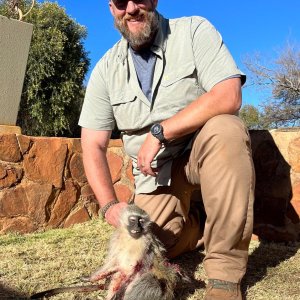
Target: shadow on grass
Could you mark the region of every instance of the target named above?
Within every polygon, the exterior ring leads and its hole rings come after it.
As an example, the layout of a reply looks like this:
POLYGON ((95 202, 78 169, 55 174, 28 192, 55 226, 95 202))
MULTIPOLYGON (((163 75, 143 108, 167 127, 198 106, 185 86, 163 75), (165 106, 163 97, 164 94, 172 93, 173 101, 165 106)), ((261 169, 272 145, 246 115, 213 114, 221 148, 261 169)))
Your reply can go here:
POLYGON ((178 264, 182 272, 187 275, 187 276, 190 280, 189 284, 185 285, 177 291, 176 295, 176 299, 179 300, 184 300, 186 299, 198 289, 204 289, 205 287, 205 282, 197 279, 194 277, 196 271, 198 267, 202 262, 204 258, 204 254, 198 251, 200 250, 196 250, 182 255, 178 258, 177 258, 172 261, 173 263, 178 264))
POLYGON ((24 300, 29 298, 24 294, 21 293, 6 285, 2 282, 0 282, 0 299, 3 300, 24 300))
POLYGON ((289 244, 285 243, 273 243, 269 242, 261 241, 259 246, 253 252, 249 257, 249 259, 247 271, 242 283, 242 288, 243 292, 255 285, 258 282, 264 279, 268 273, 268 269, 277 267, 279 264, 295 255, 300 247, 300 243, 293 243, 289 244))

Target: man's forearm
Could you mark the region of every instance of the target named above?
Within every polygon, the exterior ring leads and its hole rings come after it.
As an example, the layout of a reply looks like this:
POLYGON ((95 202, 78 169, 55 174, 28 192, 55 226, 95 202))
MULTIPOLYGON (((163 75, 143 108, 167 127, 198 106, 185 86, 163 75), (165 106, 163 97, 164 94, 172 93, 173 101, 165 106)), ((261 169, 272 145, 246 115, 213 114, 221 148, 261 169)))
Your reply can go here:
POLYGON ((86 175, 89 183, 101 207, 102 207, 112 200, 116 200, 116 195, 113 186, 106 156, 106 149, 98 147, 86 146, 83 145, 83 161, 86 175))
POLYGON ((91 152, 83 154, 83 160, 85 168, 86 175, 89 183, 101 207, 105 206, 109 202, 116 199, 116 195, 113 186, 106 156, 106 153, 98 149, 95 154, 90 153, 96 150, 91 150, 91 152))
POLYGON ((233 78, 220 83, 209 92, 201 96, 184 109, 169 119, 166 120, 161 123, 164 129, 164 135, 167 140, 172 140, 196 131, 200 128, 212 117, 222 114, 235 114, 241 106, 241 93, 240 78, 233 78))

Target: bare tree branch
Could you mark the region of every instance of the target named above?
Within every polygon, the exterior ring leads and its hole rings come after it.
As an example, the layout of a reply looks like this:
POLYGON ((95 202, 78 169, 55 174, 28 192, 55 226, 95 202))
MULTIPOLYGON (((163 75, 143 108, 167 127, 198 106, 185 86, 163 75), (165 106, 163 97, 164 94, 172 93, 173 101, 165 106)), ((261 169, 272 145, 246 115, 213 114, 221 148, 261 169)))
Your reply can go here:
POLYGON ((300 125, 300 48, 288 44, 276 60, 274 60, 266 64, 262 63, 262 58, 256 54, 251 57, 247 57, 244 63, 250 73, 250 83, 247 85, 253 85, 264 88, 271 91, 272 97, 263 101, 260 105, 263 108, 261 120, 270 127, 287 126, 296 126, 300 125))

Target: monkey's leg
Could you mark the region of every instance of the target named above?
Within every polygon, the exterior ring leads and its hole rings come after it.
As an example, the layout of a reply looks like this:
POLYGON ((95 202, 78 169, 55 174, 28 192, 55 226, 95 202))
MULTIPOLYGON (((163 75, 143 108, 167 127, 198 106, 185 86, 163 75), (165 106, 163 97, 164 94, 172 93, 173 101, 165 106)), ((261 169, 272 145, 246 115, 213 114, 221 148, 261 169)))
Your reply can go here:
POLYGON ((114 270, 103 271, 102 268, 98 270, 97 270, 89 276, 85 276, 81 277, 81 280, 84 282, 94 282, 98 281, 102 279, 107 279, 105 278, 109 277, 118 271, 119 270, 113 269, 114 270))
POLYGON ((87 277, 83 277, 82 280, 86 282, 95 282, 106 278, 119 271, 119 267, 115 258, 108 257, 103 265, 90 274, 92 275, 87 277))
POLYGON ((128 285, 131 280, 131 276, 126 275, 124 272, 120 271, 112 277, 108 290, 107 298, 108 300, 123 299, 123 296, 128 285))

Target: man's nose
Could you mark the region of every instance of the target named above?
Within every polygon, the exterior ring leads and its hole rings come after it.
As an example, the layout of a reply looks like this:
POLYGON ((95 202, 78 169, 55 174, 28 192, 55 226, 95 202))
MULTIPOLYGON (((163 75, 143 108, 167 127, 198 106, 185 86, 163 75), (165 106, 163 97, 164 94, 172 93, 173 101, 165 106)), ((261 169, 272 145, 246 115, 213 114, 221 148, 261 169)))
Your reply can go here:
POLYGON ((128 1, 127 3, 126 12, 129 14, 133 14, 137 11, 138 7, 137 3, 134 2, 136 1, 128 1))

